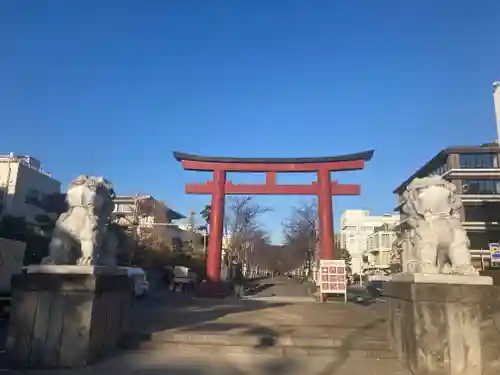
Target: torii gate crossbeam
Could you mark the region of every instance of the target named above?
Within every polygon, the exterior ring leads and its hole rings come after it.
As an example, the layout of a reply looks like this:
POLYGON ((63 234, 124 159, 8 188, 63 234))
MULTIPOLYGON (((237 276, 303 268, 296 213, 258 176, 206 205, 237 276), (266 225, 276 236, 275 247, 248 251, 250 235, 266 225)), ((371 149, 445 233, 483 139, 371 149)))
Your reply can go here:
POLYGON ((212 171, 213 179, 203 184, 186 184, 186 194, 208 194, 212 196, 210 224, 210 235, 207 258, 207 278, 210 283, 217 285, 220 281, 222 243, 225 195, 314 195, 318 196, 320 227, 320 259, 336 259, 334 244, 332 195, 359 195, 361 190, 358 184, 340 184, 331 180, 331 171, 345 171, 360 170, 364 168, 364 163, 372 158, 373 150, 355 154, 316 158, 236 158, 203 156, 174 152, 174 157, 181 162, 184 170, 201 171, 212 171), (317 181, 310 184, 293 185, 276 183, 276 173, 300 173, 317 172, 317 181), (264 184, 234 184, 226 179, 226 172, 266 173, 266 180, 264 184))

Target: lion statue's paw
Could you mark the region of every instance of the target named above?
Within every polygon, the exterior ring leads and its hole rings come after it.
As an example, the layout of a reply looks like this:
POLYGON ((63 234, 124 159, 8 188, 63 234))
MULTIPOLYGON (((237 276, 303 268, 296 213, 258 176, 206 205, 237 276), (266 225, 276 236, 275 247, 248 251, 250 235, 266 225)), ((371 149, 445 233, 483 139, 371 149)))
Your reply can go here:
POLYGON ((55 261, 49 256, 46 256, 48 257, 43 258, 41 262, 42 265, 55 265, 55 261))
POLYGON ((473 266, 469 265, 465 264, 467 265, 463 265, 454 267, 454 272, 455 274, 464 275, 468 275, 472 276, 479 275, 479 272, 473 266))
POLYGON ((77 261, 77 265, 84 266, 94 265, 93 264, 93 257, 88 257, 82 256, 84 257, 80 257, 77 261))

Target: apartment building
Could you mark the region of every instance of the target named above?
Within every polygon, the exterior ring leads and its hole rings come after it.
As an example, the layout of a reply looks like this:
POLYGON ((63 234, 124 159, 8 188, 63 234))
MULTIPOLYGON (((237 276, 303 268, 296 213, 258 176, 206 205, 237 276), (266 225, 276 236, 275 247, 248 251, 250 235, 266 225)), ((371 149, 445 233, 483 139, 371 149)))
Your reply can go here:
POLYGON ((163 201, 155 199, 155 198, 149 195, 117 195, 114 200, 115 205, 113 213, 114 218, 117 223, 124 226, 140 225, 143 226, 152 226, 156 223, 167 224, 175 220, 185 219, 187 217, 180 213, 166 206, 163 201))
POLYGON ((186 216, 166 206, 164 202, 149 195, 120 195, 115 197, 114 201, 115 205, 113 213, 113 219, 115 223, 124 227, 133 228, 139 236, 143 232, 154 230, 159 240, 169 245, 174 252, 183 252, 189 247, 194 247, 203 241, 197 234, 190 230, 186 230, 180 225, 173 223, 173 221, 185 219, 186 216))
MULTIPOLYGON (((463 207, 461 211, 461 219, 471 243, 471 252, 474 263, 477 267, 481 261, 481 252, 488 254, 489 243, 500 242, 500 169, 499 164, 500 146, 496 143, 474 146, 456 146, 443 149, 394 190, 398 197, 398 206, 396 210, 400 210, 403 202, 402 194, 413 179, 436 175, 440 176, 454 184, 463 203, 463 207)), ((411 246, 407 243, 408 229, 403 216, 400 227, 400 238, 406 246, 411 246)))
POLYGON ((363 256, 363 274, 368 276, 389 275, 391 272, 391 255, 393 244, 397 237, 395 230, 397 224, 389 225, 385 224, 374 229, 374 232, 367 237, 367 249, 363 256))
POLYGON ((28 223, 35 224, 37 215, 48 214, 43 207, 44 197, 48 195, 61 192, 61 183, 52 177, 50 173, 44 171, 41 167, 40 161, 28 155, 16 155, 11 153, 9 154, 0 154, 0 215, 11 215, 24 217, 28 223))
POLYGON ((375 232, 375 229, 385 224, 390 225, 395 225, 399 220, 399 214, 395 214, 371 215, 370 211, 364 210, 347 210, 342 213, 340 220, 341 229, 340 234, 341 245, 349 252, 352 258, 352 273, 360 275, 363 273, 363 257, 368 249, 368 237, 375 232))

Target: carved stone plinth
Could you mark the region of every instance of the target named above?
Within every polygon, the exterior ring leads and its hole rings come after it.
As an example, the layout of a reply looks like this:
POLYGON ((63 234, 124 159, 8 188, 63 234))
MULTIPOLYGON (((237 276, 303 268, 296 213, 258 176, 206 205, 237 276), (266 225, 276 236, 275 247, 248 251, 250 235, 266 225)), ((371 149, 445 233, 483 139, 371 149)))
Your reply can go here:
POLYGON ((13 277, 12 282, 12 305, 7 344, 7 354, 10 367, 38 369, 47 368, 81 368, 114 351, 122 334, 124 322, 131 298, 132 290, 131 282, 125 271, 119 268, 70 266, 37 266, 26 269, 24 273, 13 277))
POLYGON ((414 278, 400 277, 398 281, 389 281, 384 289, 388 299, 389 327, 390 342, 401 360, 414 375, 491 375, 500 373, 500 288, 491 284, 491 278, 472 276, 469 283, 464 279, 469 276, 450 276, 449 284, 444 282, 445 275, 436 275, 439 279, 434 283, 420 275, 414 278), (425 278, 426 282, 414 282, 425 278), (481 285, 481 279, 485 285, 481 285))

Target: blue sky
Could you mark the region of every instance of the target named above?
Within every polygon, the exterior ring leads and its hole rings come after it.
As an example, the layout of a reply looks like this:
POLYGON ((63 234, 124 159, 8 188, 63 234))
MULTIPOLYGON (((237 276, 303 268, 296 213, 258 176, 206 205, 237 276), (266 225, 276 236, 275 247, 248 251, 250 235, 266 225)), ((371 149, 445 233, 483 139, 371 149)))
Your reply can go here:
MULTIPOLYGON (((358 197, 338 197, 334 200, 335 220, 345 208, 364 208, 380 214, 394 208, 393 189, 439 150, 450 145, 486 143, 496 138, 491 83, 500 77, 500 1, 430 0, 347 0, 343 1, 267 0, 242 1, 194 0, 190 1, 4 0, 0 3, 0 120, 1 124, 0 151, 30 154, 42 161, 43 166, 65 185, 81 173, 102 175, 113 181, 119 194, 148 193, 182 212, 203 207, 209 197, 184 195, 185 182, 207 180, 207 176, 185 172, 172 156, 172 150, 203 154, 237 156, 324 156, 375 149, 375 155, 364 171, 338 174, 339 182, 362 184, 363 194, 358 197)), ((276 208, 264 218, 267 228, 275 230, 274 240, 280 239, 280 223, 294 204, 305 198, 270 196, 256 198, 263 204, 276 208)), ((280 179, 284 182, 309 182, 312 176, 290 175, 280 179)), ((254 181, 264 176, 235 176, 233 182, 254 181)))

